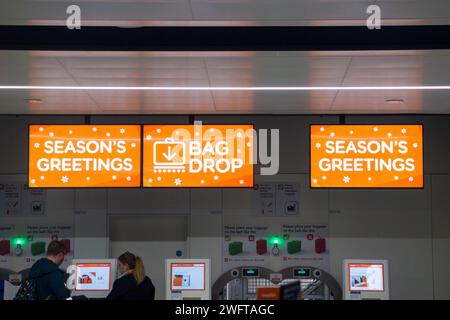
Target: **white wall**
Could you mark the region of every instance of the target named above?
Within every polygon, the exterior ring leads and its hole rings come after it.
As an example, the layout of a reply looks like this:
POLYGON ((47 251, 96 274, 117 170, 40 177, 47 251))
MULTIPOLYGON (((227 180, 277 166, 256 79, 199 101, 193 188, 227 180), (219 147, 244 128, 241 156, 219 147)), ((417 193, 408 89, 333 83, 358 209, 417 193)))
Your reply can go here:
MULTIPOLYGON (((347 123, 425 123, 425 189, 418 190, 310 190, 307 183, 309 162, 308 139, 308 129, 310 123, 338 123, 338 116, 229 116, 221 117, 205 116, 196 118, 208 123, 254 123, 257 128, 279 128, 281 141, 280 152, 281 165, 280 175, 268 179, 286 179, 301 182, 301 218, 327 220, 330 224, 330 271, 341 282, 341 261, 345 258, 386 258, 391 260, 391 287, 392 299, 417 299, 450 298, 450 191, 450 116, 359 116, 347 117, 347 123)), ((113 256, 132 244, 120 240, 111 247, 108 237, 109 216, 134 215, 186 215, 189 220, 186 244, 186 251, 192 258, 211 257, 213 282, 223 272, 222 267, 221 231, 224 218, 231 217, 250 216, 251 205, 249 191, 228 189, 190 190, 143 190, 100 189, 96 190, 49 190, 49 210, 46 218, 33 218, 44 222, 62 220, 74 221, 77 238, 75 242, 76 256, 85 258, 113 256)), ((27 123, 82 123, 84 117, 26 117, 0 116, 0 144, 3 150, 9 150, 0 157, 0 174, 27 174, 27 123)), ((93 123, 188 123, 188 117, 133 116, 109 117, 98 116, 91 118, 93 123)), ((163 266, 160 262, 163 252, 158 253, 154 244, 135 243, 143 255, 155 256, 154 260, 149 259, 150 269, 159 279, 158 268, 163 271, 163 266)), ((167 244, 167 251, 172 251, 182 243, 167 244)), ((21 223, 12 218, 5 222, 21 223)))

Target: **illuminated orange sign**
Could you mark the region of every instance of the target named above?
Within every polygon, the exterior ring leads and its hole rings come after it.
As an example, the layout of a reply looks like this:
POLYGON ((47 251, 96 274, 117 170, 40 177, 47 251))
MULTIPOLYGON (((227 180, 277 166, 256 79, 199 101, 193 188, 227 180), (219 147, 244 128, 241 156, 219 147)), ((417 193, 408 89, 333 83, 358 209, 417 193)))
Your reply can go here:
POLYGON ((144 142, 143 161, 143 187, 253 187, 253 125, 145 125, 143 135, 144 142))
POLYGON ((58 187, 140 187, 140 152, 141 140, 140 133, 141 127, 136 125, 32 125, 29 128, 29 187, 33 188, 58 187))
POLYGON ((423 129, 422 125, 311 125, 310 152, 311 187, 317 188, 423 188, 423 129))

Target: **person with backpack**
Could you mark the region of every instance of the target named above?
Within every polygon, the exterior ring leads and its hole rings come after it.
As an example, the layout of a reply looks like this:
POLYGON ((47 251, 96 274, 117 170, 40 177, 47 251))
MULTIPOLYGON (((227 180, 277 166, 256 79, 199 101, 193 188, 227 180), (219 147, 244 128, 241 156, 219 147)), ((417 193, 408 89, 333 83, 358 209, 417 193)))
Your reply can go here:
POLYGON ((121 275, 118 279, 114 281, 113 287, 107 298, 109 300, 154 300, 155 296, 155 288, 150 278, 145 275, 145 269, 141 258, 129 252, 126 252, 118 257, 118 268, 121 275))
POLYGON ((65 283, 65 272, 58 267, 63 263, 65 254, 66 254, 64 245, 58 241, 54 240, 49 243, 47 250, 46 257, 38 260, 32 267, 29 276, 29 285, 30 287, 29 292, 34 291, 32 299, 37 300, 63 300, 70 297, 70 290, 67 289, 65 283))

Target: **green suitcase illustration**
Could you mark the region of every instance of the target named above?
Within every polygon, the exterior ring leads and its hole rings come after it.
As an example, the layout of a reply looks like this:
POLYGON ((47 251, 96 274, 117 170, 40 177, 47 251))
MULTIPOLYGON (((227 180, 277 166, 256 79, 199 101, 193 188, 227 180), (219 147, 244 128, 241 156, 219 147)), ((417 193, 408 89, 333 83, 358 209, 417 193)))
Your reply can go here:
POLYGON ((243 243, 241 242, 234 242, 230 243, 228 248, 229 250, 229 254, 232 255, 236 255, 243 252, 243 243))
POLYGON ((41 254, 45 253, 45 242, 41 241, 37 242, 35 242, 31 244, 31 252, 33 256, 41 255, 41 254))
POLYGON ((297 240, 295 240, 287 243, 287 250, 289 254, 293 254, 297 253, 301 251, 301 241, 297 240))

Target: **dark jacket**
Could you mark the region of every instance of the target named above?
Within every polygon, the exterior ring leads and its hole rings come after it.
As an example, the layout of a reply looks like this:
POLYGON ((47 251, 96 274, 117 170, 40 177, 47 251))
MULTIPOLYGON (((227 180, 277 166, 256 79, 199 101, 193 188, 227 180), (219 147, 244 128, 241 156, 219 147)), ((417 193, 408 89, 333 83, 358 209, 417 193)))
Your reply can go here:
POLYGON ((64 271, 59 268, 55 263, 50 260, 46 258, 41 258, 33 265, 30 272, 29 277, 36 280, 36 297, 38 300, 51 299, 56 299, 60 300, 68 298, 70 295, 70 291, 66 288, 65 283, 65 275, 64 271))
POLYGON ((112 290, 107 297, 107 299, 114 300, 154 300, 155 294, 155 288, 151 280, 146 276, 141 284, 137 286, 137 283, 133 275, 126 275, 114 281, 112 290))

